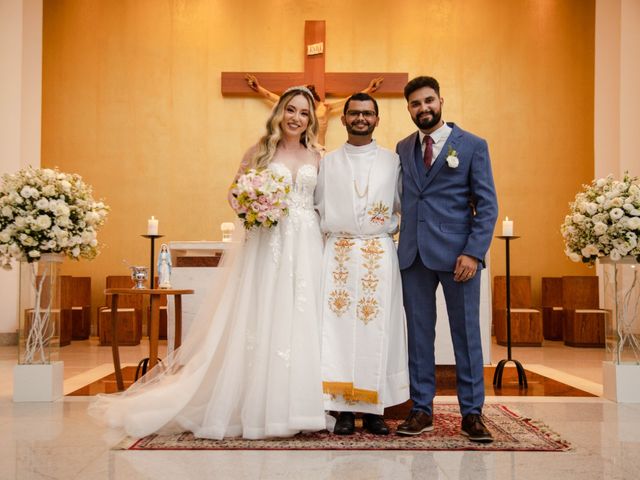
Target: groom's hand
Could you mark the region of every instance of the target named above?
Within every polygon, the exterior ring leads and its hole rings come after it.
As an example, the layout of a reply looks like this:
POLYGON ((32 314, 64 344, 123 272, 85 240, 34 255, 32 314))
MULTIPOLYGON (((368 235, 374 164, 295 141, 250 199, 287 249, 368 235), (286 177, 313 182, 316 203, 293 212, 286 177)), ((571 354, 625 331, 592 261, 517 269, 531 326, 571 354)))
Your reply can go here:
POLYGON ((460 255, 457 259, 455 268, 454 273, 454 281, 462 282, 467 281, 474 277, 476 273, 478 265, 478 260, 473 257, 465 255, 460 255))

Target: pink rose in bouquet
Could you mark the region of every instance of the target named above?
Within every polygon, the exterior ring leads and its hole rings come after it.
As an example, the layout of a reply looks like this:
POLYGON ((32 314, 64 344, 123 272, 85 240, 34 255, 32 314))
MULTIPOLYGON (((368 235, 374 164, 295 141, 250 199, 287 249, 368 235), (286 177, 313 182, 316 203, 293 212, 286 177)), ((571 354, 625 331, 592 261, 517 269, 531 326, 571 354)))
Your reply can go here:
POLYGON ((287 195, 290 191, 291 186, 285 181, 284 177, 276 175, 273 171, 266 169, 261 170, 249 169, 239 177, 231 187, 231 206, 242 220, 246 229, 251 229, 255 227, 262 227, 269 228, 277 225, 278 221, 288 214, 287 195))

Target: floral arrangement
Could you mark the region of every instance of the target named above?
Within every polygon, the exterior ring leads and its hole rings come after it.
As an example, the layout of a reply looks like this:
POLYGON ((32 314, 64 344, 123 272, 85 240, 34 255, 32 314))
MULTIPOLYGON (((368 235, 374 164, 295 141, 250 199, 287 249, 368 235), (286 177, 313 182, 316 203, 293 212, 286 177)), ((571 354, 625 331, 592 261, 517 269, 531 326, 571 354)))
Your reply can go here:
POLYGON ((570 212, 561 228, 565 243, 565 253, 572 260, 576 262, 580 261, 593 265, 597 258, 607 256, 616 261, 627 255, 634 256, 640 262, 640 246, 637 241, 640 234, 640 183, 637 177, 632 177, 626 171, 622 180, 614 180, 613 176, 594 180, 590 185, 583 185, 583 191, 576 195, 574 202, 570 203, 570 212))
POLYGON ((288 214, 287 196, 291 188, 290 184, 286 182, 283 176, 279 176, 269 169, 258 170, 250 169, 239 177, 231 187, 231 206, 243 222, 245 228, 249 230, 255 227, 269 228, 277 225, 278 221, 288 214))
POLYGON ((104 223, 109 208, 102 202, 96 202, 91 195, 91 187, 85 184, 79 175, 62 173, 56 169, 38 169, 27 167, 14 174, 3 174, 0 192, 0 263, 4 269, 11 269, 11 259, 30 262, 38 261, 44 253, 62 253, 73 259, 93 258, 98 254, 97 228, 104 223))

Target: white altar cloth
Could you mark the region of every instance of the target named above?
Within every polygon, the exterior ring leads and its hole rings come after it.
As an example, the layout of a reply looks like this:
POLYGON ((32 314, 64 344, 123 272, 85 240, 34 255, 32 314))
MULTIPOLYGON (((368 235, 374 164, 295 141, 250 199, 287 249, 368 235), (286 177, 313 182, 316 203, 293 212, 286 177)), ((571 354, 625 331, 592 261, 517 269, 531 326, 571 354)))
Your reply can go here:
MULTIPOLYGON (((182 296, 182 339, 186 336, 200 304, 202 300, 209 290, 209 286, 221 272, 221 267, 187 266, 179 266, 178 257, 212 257, 218 255, 224 255, 224 251, 230 248, 232 243, 217 241, 180 241, 168 243, 173 266, 170 280, 173 289, 193 289, 195 294, 182 296)), ((167 334, 168 354, 174 350, 175 321, 175 308, 173 296, 168 296, 167 334)))

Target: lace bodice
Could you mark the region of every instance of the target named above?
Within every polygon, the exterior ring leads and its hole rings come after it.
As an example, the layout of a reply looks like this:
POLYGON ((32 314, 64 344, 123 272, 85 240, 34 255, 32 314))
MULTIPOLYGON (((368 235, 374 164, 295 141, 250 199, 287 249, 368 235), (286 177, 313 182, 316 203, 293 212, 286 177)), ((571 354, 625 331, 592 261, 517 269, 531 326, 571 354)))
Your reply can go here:
POLYGON ((289 206, 289 215, 295 215, 296 211, 304 210, 309 211, 313 211, 314 205, 314 191, 317 181, 317 171, 315 165, 307 164, 301 166, 298 170, 294 182, 292 173, 287 166, 281 163, 274 162, 268 167, 279 175, 282 175, 287 181, 291 183, 292 187, 288 200, 289 206))
MULTIPOLYGON (((303 165, 298 169, 294 181, 292 173, 287 166, 278 162, 273 162, 268 167, 278 175, 283 176, 291 185, 291 190, 288 197, 288 215, 274 228, 269 229, 269 245, 272 251, 272 257, 275 264, 280 262, 283 240, 283 236, 289 238, 297 232, 313 230, 319 232, 319 219, 314 207, 314 191, 317 181, 317 171, 315 166, 310 164, 303 165)), ((300 297, 296 293, 296 298, 300 297)))

